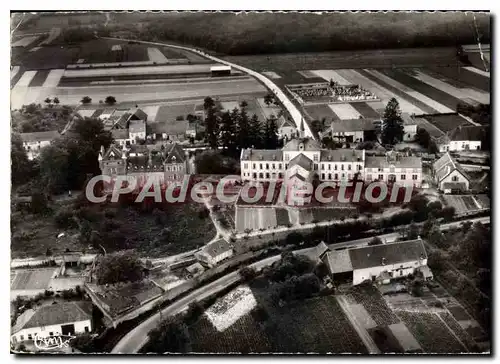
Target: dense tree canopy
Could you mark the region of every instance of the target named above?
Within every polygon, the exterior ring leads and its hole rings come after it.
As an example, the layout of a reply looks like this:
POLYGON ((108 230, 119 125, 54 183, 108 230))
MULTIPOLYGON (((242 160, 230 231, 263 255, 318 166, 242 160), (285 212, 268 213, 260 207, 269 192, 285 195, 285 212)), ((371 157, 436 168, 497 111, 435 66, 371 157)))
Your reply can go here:
POLYGON ((141 280, 143 273, 143 268, 138 256, 135 252, 128 250, 124 251, 108 254, 99 258, 95 271, 95 274, 98 284, 113 284, 119 282, 134 281, 141 280))

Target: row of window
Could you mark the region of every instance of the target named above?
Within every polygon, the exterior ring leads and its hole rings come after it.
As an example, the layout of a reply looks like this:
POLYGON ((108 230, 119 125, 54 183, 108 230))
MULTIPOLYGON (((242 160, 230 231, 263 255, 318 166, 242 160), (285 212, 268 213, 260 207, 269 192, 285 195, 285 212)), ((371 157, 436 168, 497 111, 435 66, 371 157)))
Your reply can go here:
MULTIPOLYGON (((372 180, 373 176, 375 176, 376 175, 368 174, 367 173, 366 178, 368 181, 372 180)), ((389 176, 388 176, 387 180, 396 180, 396 175, 391 175, 389 176)), ((379 174, 377 179, 382 181, 384 180, 384 176, 383 174, 379 174)), ((400 180, 406 180, 406 176, 407 175, 404 174, 400 175, 400 180)), ((412 180, 418 180, 418 176, 417 174, 413 174, 412 176, 412 180)))
MULTIPOLYGON (((253 163, 252 165, 252 169, 257 169, 257 167, 259 167, 258 169, 263 170, 263 169, 267 170, 271 169, 272 170, 278 169, 281 170, 282 168, 282 163, 253 163)), ((321 164, 321 170, 326 170, 324 169, 332 170, 332 164, 327 164, 328 168, 325 167, 325 164, 321 164)), ((248 163, 244 163, 243 165, 243 169, 248 169, 249 165, 248 163)), ((357 166, 357 170, 360 171, 364 168, 361 166, 363 165, 359 164, 357 166)), ((340 170, 345 170, 345 164, 341 164, 340 166, 340 170)), ((352 166, 351 164, 347 164, 347 170, 352 170, 352 166)), ((333 170, 338 170, 338 165, 334 163, 334 167, 333 170)), ((314 164, 314 170, 318 170, 318 164, 314 164)), ((284 164, 285 169, 289 168, 288 167, 288 164, 284 164)))

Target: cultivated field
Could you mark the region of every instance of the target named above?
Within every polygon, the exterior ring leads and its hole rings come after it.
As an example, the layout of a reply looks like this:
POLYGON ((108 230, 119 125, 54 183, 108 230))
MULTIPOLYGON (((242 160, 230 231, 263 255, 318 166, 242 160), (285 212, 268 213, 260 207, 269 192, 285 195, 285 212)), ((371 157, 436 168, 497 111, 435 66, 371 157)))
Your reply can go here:
POLYGON ((466 213, 482 210, 480 209, 490 207, 484 204, 485 207, 477 200, 475 196, 469 195, 442 195, 443 198, 446 204, 446 205, 454 207, 456 214, 460 215, 466 213))
MULTIPOLYGON (((189 329, 194 352, 217 352, 221 353, 242 352, 264 353, 268 352, 291 353, 367 353, 366 349, 355 331, 345 316, 334 296, 326 296, 293 303, 282 308, 263 306, 268 313, 268 318, 264 321, 253 312, 244 316, 236 321, 233 325, 221 332, 216 330, 207 318, 203 318, 189 329)), ((260 297, 255 288, 252 289, 259 304, 260 297)))

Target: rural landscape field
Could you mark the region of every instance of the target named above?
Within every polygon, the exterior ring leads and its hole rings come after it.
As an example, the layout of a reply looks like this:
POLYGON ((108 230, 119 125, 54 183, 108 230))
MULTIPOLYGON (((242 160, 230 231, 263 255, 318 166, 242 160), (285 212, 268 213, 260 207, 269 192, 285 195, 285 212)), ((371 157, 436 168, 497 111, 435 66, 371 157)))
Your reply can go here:
POLYGON ((66 12, 11 13, 11 65, 10 69, 11 141, 11 327, 10 348, 13 353, 210 354, 491 354, 492 320, 492 175, 492 110, 491 15, 487 12, 157 12, 78 11, 66 12), (68 345, 52 344, 66 338, 68 345))

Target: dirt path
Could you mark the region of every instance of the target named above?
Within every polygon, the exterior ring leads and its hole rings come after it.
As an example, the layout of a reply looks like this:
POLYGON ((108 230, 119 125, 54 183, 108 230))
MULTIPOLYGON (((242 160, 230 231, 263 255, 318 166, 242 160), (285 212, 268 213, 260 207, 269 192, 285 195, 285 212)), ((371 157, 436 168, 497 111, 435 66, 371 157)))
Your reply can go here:
POLYGON ((361 324, 357 320, 355 314, 351 310, 349 305, 344 295, 338 295, 336 297, 339 304, 344 312, 366 347, 368 349, 370 354, 379 354, 381 353, 378 347, 373 341, 371 337, 361 324))

